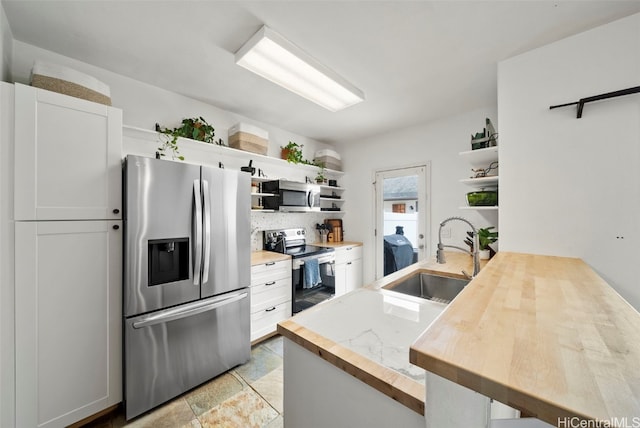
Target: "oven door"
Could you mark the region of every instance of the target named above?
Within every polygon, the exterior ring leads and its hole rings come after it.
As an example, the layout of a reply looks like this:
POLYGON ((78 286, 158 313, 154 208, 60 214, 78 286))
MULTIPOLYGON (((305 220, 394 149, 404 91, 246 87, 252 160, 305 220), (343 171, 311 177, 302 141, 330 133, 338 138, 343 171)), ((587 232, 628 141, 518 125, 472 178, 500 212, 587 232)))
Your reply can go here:
POLYGON ((334 296, 335 294, 335 257, 333 253, 294 259, 292 262, 292 309, 293 314, 300 312, 334 296), (321 281, 317 283, 308 279, 316 277, 321 281), (317 270, 316 272, 315 261, 317 261, 317 270), (311 268, 315 272, 310 272, 311 268))

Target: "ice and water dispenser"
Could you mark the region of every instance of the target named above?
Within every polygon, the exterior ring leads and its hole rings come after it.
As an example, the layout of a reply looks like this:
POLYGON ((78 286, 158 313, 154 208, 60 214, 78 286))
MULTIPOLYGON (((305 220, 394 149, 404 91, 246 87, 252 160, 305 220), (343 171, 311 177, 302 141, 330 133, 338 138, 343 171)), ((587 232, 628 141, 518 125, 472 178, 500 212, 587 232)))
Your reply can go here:
POLYGON ((179 238, 175 239, 170 239, 148 240, 148 272, 149 286, 157 285, 184 280, 189 278, 189 238, 179 238))

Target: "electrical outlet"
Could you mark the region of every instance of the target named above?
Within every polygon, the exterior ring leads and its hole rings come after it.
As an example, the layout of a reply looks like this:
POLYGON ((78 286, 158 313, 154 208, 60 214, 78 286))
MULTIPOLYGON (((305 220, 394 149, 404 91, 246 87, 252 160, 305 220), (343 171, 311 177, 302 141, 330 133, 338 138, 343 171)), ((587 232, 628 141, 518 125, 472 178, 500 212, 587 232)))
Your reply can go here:
POLYGON ((444 238, 451 238, 451 228, 449 227, 443 227, 441 230, 441 237, 444 238))

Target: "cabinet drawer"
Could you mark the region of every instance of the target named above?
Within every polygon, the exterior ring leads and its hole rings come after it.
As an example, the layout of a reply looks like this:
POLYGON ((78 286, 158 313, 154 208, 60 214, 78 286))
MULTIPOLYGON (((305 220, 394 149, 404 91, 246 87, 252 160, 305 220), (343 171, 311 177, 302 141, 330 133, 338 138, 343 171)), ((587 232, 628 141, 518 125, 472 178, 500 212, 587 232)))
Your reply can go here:
POLYGON ((291 300, 277 305, 275 305, 251 314, 251 341, 255 340, 261 337, 272 333, 276 331, 276 326, 278 322, 288 319, 291 315, 291 300))
POLYGON ((256 287, 251 287, 251 312, 253 313, 281 303, 291 299, 292 290, 291 289, 291 280, 278 280, 272 285, 260 288, 256 287))
POLYGON ((259 283, 251 286, 251 294, 253 300, 255 295, 271 291, 274 289, 283 287, 289 289, 290 289, 291 285, 291 277, 289 276, 284 278, 270 279, 264 282, 259 283))
POLYGON ((362 259, 362 246, 348 246, 346 247, 337 248, 335 254, 335 260, 336 264, 344 263, 358 259, 362 259))
POLYGON ((276 279, 291 277, 291 260, 283 260, 285 261, 274 262, 251 266, 251 284, 256 285, 276 279))

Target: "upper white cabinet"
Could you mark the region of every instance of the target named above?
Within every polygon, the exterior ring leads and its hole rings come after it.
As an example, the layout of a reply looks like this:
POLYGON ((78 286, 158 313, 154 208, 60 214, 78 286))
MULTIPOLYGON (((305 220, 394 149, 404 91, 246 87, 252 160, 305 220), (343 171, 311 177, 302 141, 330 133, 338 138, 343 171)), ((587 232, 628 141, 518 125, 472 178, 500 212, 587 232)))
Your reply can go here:
POLYGON ((121 219, 121 188, 122 111, 115 108, 28 86, 15 84, 15 220, 52 220, 121 219))

